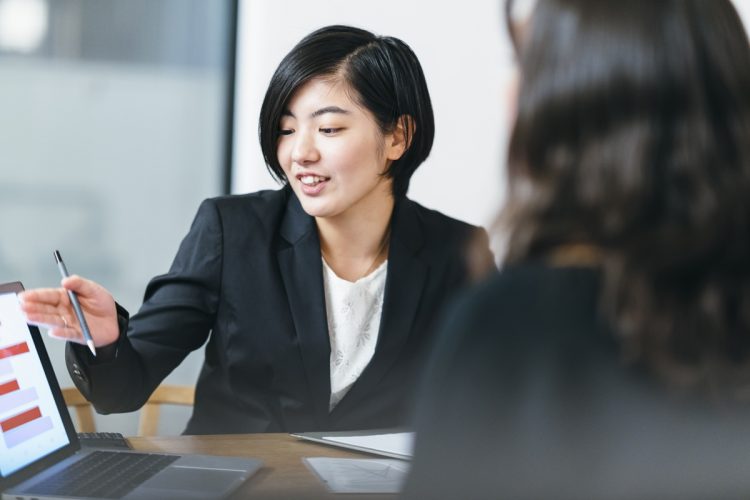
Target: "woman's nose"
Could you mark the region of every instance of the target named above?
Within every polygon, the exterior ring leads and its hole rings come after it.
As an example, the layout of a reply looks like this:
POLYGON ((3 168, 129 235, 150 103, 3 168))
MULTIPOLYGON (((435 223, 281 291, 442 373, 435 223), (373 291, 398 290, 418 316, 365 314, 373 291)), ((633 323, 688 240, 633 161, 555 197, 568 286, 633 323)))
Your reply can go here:
POLYGON ((307 133, 300 131, 295 134, 294 140, 295 140, 292 152, 292 161, 300 165, 308 164, 317 161, 319 158, 319 153, 316 147, 314 139, 307 133))

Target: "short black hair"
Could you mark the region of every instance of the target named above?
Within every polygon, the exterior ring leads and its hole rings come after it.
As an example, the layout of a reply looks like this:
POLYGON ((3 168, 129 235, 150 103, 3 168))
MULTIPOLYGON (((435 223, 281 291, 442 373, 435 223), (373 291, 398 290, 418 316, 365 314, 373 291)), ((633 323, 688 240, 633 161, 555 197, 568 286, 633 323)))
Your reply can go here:
POLYGON ((280 121, 294 92, 313 78, 340 75, 353 93, 353 99, 372 113, 382 133, 392 132, 400 119, 411 119, 413 124, 404 123, 407 149, 399 159, 393 162, 385 175, 393 180, 393 193, 396 198, 405 196, 412 174, 430 153, 434 137, 434 117, 428 89, 420 63, 408 45, 395 37, 377 36, 368 31, 350 26, 336 25, 319 29, 306 36, 284 57, 271 79, 261 108, 259 120, 259 139, 266 164, 273 177, 283 183, 289 182, 276 156, 280 121))

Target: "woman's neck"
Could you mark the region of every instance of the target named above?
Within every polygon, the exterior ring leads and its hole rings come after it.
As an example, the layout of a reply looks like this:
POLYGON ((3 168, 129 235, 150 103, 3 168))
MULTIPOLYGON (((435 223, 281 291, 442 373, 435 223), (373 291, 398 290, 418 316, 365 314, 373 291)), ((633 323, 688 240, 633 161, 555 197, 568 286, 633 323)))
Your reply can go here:
POLYGON ((365 213, 334 217, 316 218, 322 255, 328 265, 340 278, 353 282, 367 275, 374 270, 387 259, 390 237, 390 222, 395 202, 391 197, 388 203, 382 203, 365 213))

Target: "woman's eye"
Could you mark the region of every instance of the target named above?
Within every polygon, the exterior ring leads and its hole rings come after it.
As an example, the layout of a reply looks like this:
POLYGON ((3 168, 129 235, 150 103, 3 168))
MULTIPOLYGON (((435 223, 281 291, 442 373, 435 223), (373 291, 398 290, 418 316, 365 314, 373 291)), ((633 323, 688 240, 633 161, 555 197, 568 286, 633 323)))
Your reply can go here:
POLYGON ((293 129, 280 129, 279 131, 279 135, 283 136, 287 136, 292 134, 294 132, 293 129))
POLYGON ((319 128, 320 132, 324 134, 333 134, 338 132, 342 130, 342 128, 319 128))

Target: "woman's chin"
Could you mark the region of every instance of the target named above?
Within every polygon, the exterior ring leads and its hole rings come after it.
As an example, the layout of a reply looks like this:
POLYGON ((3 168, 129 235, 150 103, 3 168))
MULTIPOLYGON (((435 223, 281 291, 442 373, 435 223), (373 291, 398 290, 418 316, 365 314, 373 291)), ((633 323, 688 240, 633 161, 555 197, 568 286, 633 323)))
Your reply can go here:
POLYGON ((322 200, 313 200, 305 199, 304 196, 300 198, 300 202, 303 209, 308 215, 318 218, 326 218, 335 215, 335 211, 331 209, 330 205, 326 203, 321 203, 322 200))

